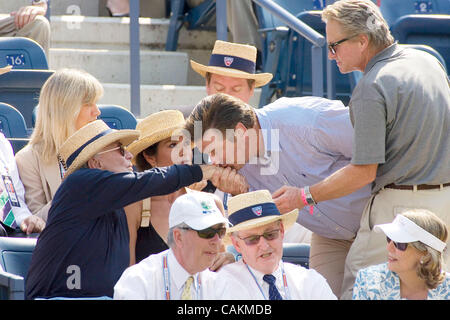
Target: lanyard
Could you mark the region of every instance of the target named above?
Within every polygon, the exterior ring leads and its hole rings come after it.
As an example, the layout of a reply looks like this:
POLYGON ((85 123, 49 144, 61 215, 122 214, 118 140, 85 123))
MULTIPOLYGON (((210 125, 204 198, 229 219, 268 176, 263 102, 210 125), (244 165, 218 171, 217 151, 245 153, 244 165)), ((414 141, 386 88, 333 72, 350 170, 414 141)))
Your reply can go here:
MULTIPOLYGON (((286 298, 286 300, 291 300, 291 298, 288 286, 286 275, 284 268, 284 265, 282 261, 279 261, 283 264, 281 265, 282 271, 283 284, 286 298)), ((252 276, 260 291, 264 299, 264 300, 268 300, 268 299, 265 294, 252 271, 250 269, 248 265, 246 263, 246 266, 248 270, 252 276)))
MULTIPOLYGON (((162 263, 164 279, 164 284, 165 296, 166 300, 170 300, 171 299, 170 290, 170 274, 168 264, 168 254, 166 253, 162 258, 162 263)), ((201 287, 200 275, 197 276, 196 299, 197 298, 199 298, 199 292, 201 293, 200 287, 201 287)))

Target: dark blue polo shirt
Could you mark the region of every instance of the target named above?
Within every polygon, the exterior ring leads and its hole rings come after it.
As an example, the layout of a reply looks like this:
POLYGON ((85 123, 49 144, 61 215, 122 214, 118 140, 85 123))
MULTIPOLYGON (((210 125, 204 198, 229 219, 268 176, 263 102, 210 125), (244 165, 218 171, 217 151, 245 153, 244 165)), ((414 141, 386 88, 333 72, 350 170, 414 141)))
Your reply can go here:
POLYGON ((167 168, 157 168, 142 172, 114 173, 109 171, 94 169, 79 169, 65 179, 55 194, 48 216, 47 225, 39 237, 32 258, 26 281, 26 299, 57 297, 78 297, 113 296, 113 287, 123 272, 129 265, 129 234, 126 217, 123 207, 134 202, 153 196, 168 194, 202 179, 202 172, 199 166, 175 165, 167 168))

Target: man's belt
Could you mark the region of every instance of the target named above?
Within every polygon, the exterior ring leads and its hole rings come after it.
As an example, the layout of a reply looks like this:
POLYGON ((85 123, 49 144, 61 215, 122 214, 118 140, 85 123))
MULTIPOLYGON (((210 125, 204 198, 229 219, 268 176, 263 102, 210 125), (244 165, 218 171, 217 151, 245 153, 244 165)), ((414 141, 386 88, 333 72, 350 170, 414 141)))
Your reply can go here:
POLYGON ((393 183, 387 185, 383 188, 397 189, 406 190, 412 190, 416 189, 413 187, 417 187, 417 190, 422 190, 439 189, 442 187, 440 186, 445 187, 450 186, 450 183, 448 183, 437 185, 433 185, 423 184, 414 186, 408 185, 397 185, 393 183))

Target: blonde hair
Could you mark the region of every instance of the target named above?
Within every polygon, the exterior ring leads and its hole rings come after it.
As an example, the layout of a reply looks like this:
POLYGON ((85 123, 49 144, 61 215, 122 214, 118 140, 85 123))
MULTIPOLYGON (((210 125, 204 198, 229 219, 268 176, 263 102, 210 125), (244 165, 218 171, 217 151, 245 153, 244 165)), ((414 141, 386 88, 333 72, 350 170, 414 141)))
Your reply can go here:
POLYGON ((30 144, 38 151, 44 161, 47 163, 57 160, 56 155, 59 148, 65 141, 68 137, 76 131, 75 124, 77 118, 83 105, 96 102, 103 94, 103 88, 99 81, 93 76, 83 70, 71 69, 60 69, 53 74, 44 84, 41 90, 39 100, 39 107, 37 115, 35 128, 31 136, 30 144))
POLYGON ((394 39, 391 34, 387 23, 383 17, 378 7, 371 0, 340 0, 326 7, 322 13, 322 19, 325 23, 329 20, 333 20, 341 24, 343 29, 349 36, 353 35, 364 34, 368 35, 369 43, 375 48, 384 48, 394 43, 394 39))
MULTIPOLYGON (((422 252, 426 252, 417 268, 417 274, 421 279, 425 280, 426 284, 429 289, 434 289, 445 280, 445 272, 443 272, 443 268, 444 262, 442 253, 426 245, 419 241, 410 243, 411 246, 422 252)), ((402 213, 402 215, 413 221, 417 225, 444 242, 446 242, 448 237, 448 231, 445 223, 431 211, 423 209, 412 209, 402 213)))

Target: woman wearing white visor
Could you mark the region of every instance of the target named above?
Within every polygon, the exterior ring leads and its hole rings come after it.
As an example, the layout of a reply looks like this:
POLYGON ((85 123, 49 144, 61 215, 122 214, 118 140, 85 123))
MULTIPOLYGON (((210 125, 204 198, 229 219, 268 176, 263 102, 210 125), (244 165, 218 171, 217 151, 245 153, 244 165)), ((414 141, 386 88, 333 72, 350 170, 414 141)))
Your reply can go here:
POLYGON ((444 222, 430 211, 422 209, 413 209, 397 215, 392 223, 377 225, 373 227, 376 232, 385 232, 387 239, 388 262, 359 270, 353 289, 353 299, 362 300, 398 300, 402 299, 419 300, 431 299, 438 300, 450 300, 450 274, 443 271, 443 263, 442 253, 446 246, 448 231, 444 222))

